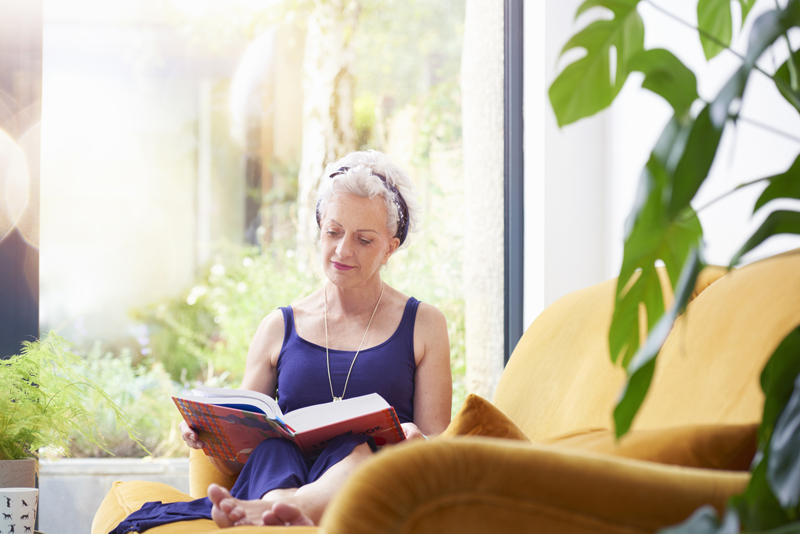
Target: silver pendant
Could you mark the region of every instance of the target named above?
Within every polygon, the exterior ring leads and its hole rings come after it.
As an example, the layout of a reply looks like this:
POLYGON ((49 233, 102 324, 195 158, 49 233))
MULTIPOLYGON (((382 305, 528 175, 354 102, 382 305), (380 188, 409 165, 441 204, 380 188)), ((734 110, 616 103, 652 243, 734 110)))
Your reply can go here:
POLYGON ((340 401, 342 401, 342 397, 333 397, 333 402, 340 401))

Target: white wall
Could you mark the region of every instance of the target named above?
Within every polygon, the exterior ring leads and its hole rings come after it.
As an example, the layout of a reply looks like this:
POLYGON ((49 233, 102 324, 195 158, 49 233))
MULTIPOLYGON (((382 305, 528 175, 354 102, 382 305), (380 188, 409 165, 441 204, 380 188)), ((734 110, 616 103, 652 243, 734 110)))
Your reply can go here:
MULTIPOLYGON (((575 24, 573 19, 580 0, 551 0, 525 3, 525 247, 525 302, 524 321, 526 326, 548 305, 569 292, 615 276, 621 264, 624 220, 629 213, 639 175, 660 132, 672 113, 668 105, 652 93, 641 89, 641 75, 633 74, 610 110, 559 130, 545 92, 559 71, 558 54, 569 37, 589 22, 586 14, 575 24)), ((800 143, 765 132, 749 124, 740 124, 736 130, 725 133, 712 172, 696 198, 696 208, 743 182, 785 171, 800 151, 800 143)), ((695 32, 642 3, 639 9, 646 25, 645 47, 667 47, 697 74, 701 98, 712 99, 740 63, 734 55, 724 52, 710 63, 706 62, 695 32)), ((700 213, 707 245, 707 261, 726 265, 732 255, 765 218, 766 212, 751 220, 750 210, 764 186, 756 186, 738 193, 700 213)), ((762 75, 753 75, 743 103, 742 115, 800 136, 800 116, 776 92, 762 75)), ((744 259, 749 261, 800 246, 800 236, 778 236, 744 259)), ((695 25, 695 2, 673 3, 660 0, 659 4, 695 25)), ((745 33, 757 16, 775 4, 766 0, 759 0, 749 18, 745 33)), ((786 50, 776 52, 777 65, 786 59, 786 50)), ((774 70, 771 59, 762 66, 769 71, 774 70)), ((745 39, 738 41, 738 49, 744 49, 745 39)))
POLYGON ((524 323, 526 327, 547 306, 565 294, 598 282, 604 278, 604 214, 606 150, 604 142, 608 119, 602 115, 585 120, 563 130, 558 129, 545 92, 556 76, 558 55, 571 30, 573 15, 581 1, 575 0, 547 0, 547 2, 526 2, 524 15, 525 35, 524 61, 525 179, 525 290, 524 323))

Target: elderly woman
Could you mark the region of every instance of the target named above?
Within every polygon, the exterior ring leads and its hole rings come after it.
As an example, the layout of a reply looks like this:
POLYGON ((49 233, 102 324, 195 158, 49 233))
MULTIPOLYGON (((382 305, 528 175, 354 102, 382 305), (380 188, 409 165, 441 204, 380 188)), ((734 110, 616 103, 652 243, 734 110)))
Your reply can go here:
MULTIPOLYGON (((450 420, 452 382, 449 361, 449 343, 445 318, 439 310, 393 289, 381 280, 381 269, 405 242, 416 221, 412 184, 405 173, 380 152, 354 152, 327 168, 318 191, 317 222, 320 227, 323 267, 327 280, 323 287, 297 303, 269 314, 262 322, 250 347, 242 387, 275 396, 284 412, 308 406, 377 392, 395 408, 408 439, 428 437, 443 432, 450 420)), ((373 444, 360 436, 343 436, 334 440, 317 459, 309 460, 289 440, 271 439, 260 443, 245 464, 214 460, 221 472, 240 475, 231 492, 212 484, 208 499, 169 505, 149 504, 130 516, 119 528, 147 528, 172 521, 211 516, 220 528, 242 525, 317 525, 330 498, 355 468, 372 453, 373 444)), ((203 448, 195 433, 182 422, 183 437, 191 448, 203 448)))

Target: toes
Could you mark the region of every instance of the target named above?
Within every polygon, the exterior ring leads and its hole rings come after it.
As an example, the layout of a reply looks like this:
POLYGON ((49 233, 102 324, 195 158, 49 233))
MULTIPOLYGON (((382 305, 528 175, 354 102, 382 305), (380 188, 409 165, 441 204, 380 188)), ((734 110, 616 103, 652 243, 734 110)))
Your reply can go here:
POLYGON ((278 525, 313 525, 313 521, 304 514, 300 508, 286 503, 279 503, 274 504, 272 511, 278 520, 278 525))
POLYGON ((232 510, 228 512, 228 516, 231 521, 236 522, 241 520, 246 517, 246 512, 242 508, 237 506, 232 508, 232 510))
POLYGON ((262 521, 264 525, 269 526, 284 526, 285 522, 278 519, 278 517, 270 510, 267 511, 262 514, 262 521))
POLYGON ((236 501, 232 498, 226 498, 219 502, 218 508, 225 513, 229 514, 236 509, 236 501))
POLYGON ((273 507, 273 511, 277 517, 285 523, 290 523, 294 521, 301 515, 301 511, 297 507, 283 503, 275 503, 277 504, 273 507))
POLYGON ((230 497, 229 491, 223 487, 219 485, 215 484, 211 484, 208 489, 208 496, 210 501, 215 505, 219 505, 222 500, 230 497))

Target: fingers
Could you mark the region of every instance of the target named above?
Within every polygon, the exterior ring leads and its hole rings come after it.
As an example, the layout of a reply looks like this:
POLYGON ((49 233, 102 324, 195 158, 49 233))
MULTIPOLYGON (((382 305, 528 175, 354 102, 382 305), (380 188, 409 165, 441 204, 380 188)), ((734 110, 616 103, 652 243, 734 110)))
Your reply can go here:
POLYGON ((196 432, 188 426, 185 421, 182 421, 179 426, 182 433, 182 438, 190 448, 197 449, 204 449, 204 442, 200 441, 198 436, 196 432))
POLYGON ((200 441, 196 435, 196 434, 184 439, 186 443, 190 448, 199 450, 203 449, 205 445, 204 442, 200 441))
POLYGON ((423 439, 427 440, 427 438, 419 429, 415 424, 411 423, 404 423, 400 426, 402 426, 405 436, 407 440, 419 439, 423 439))

